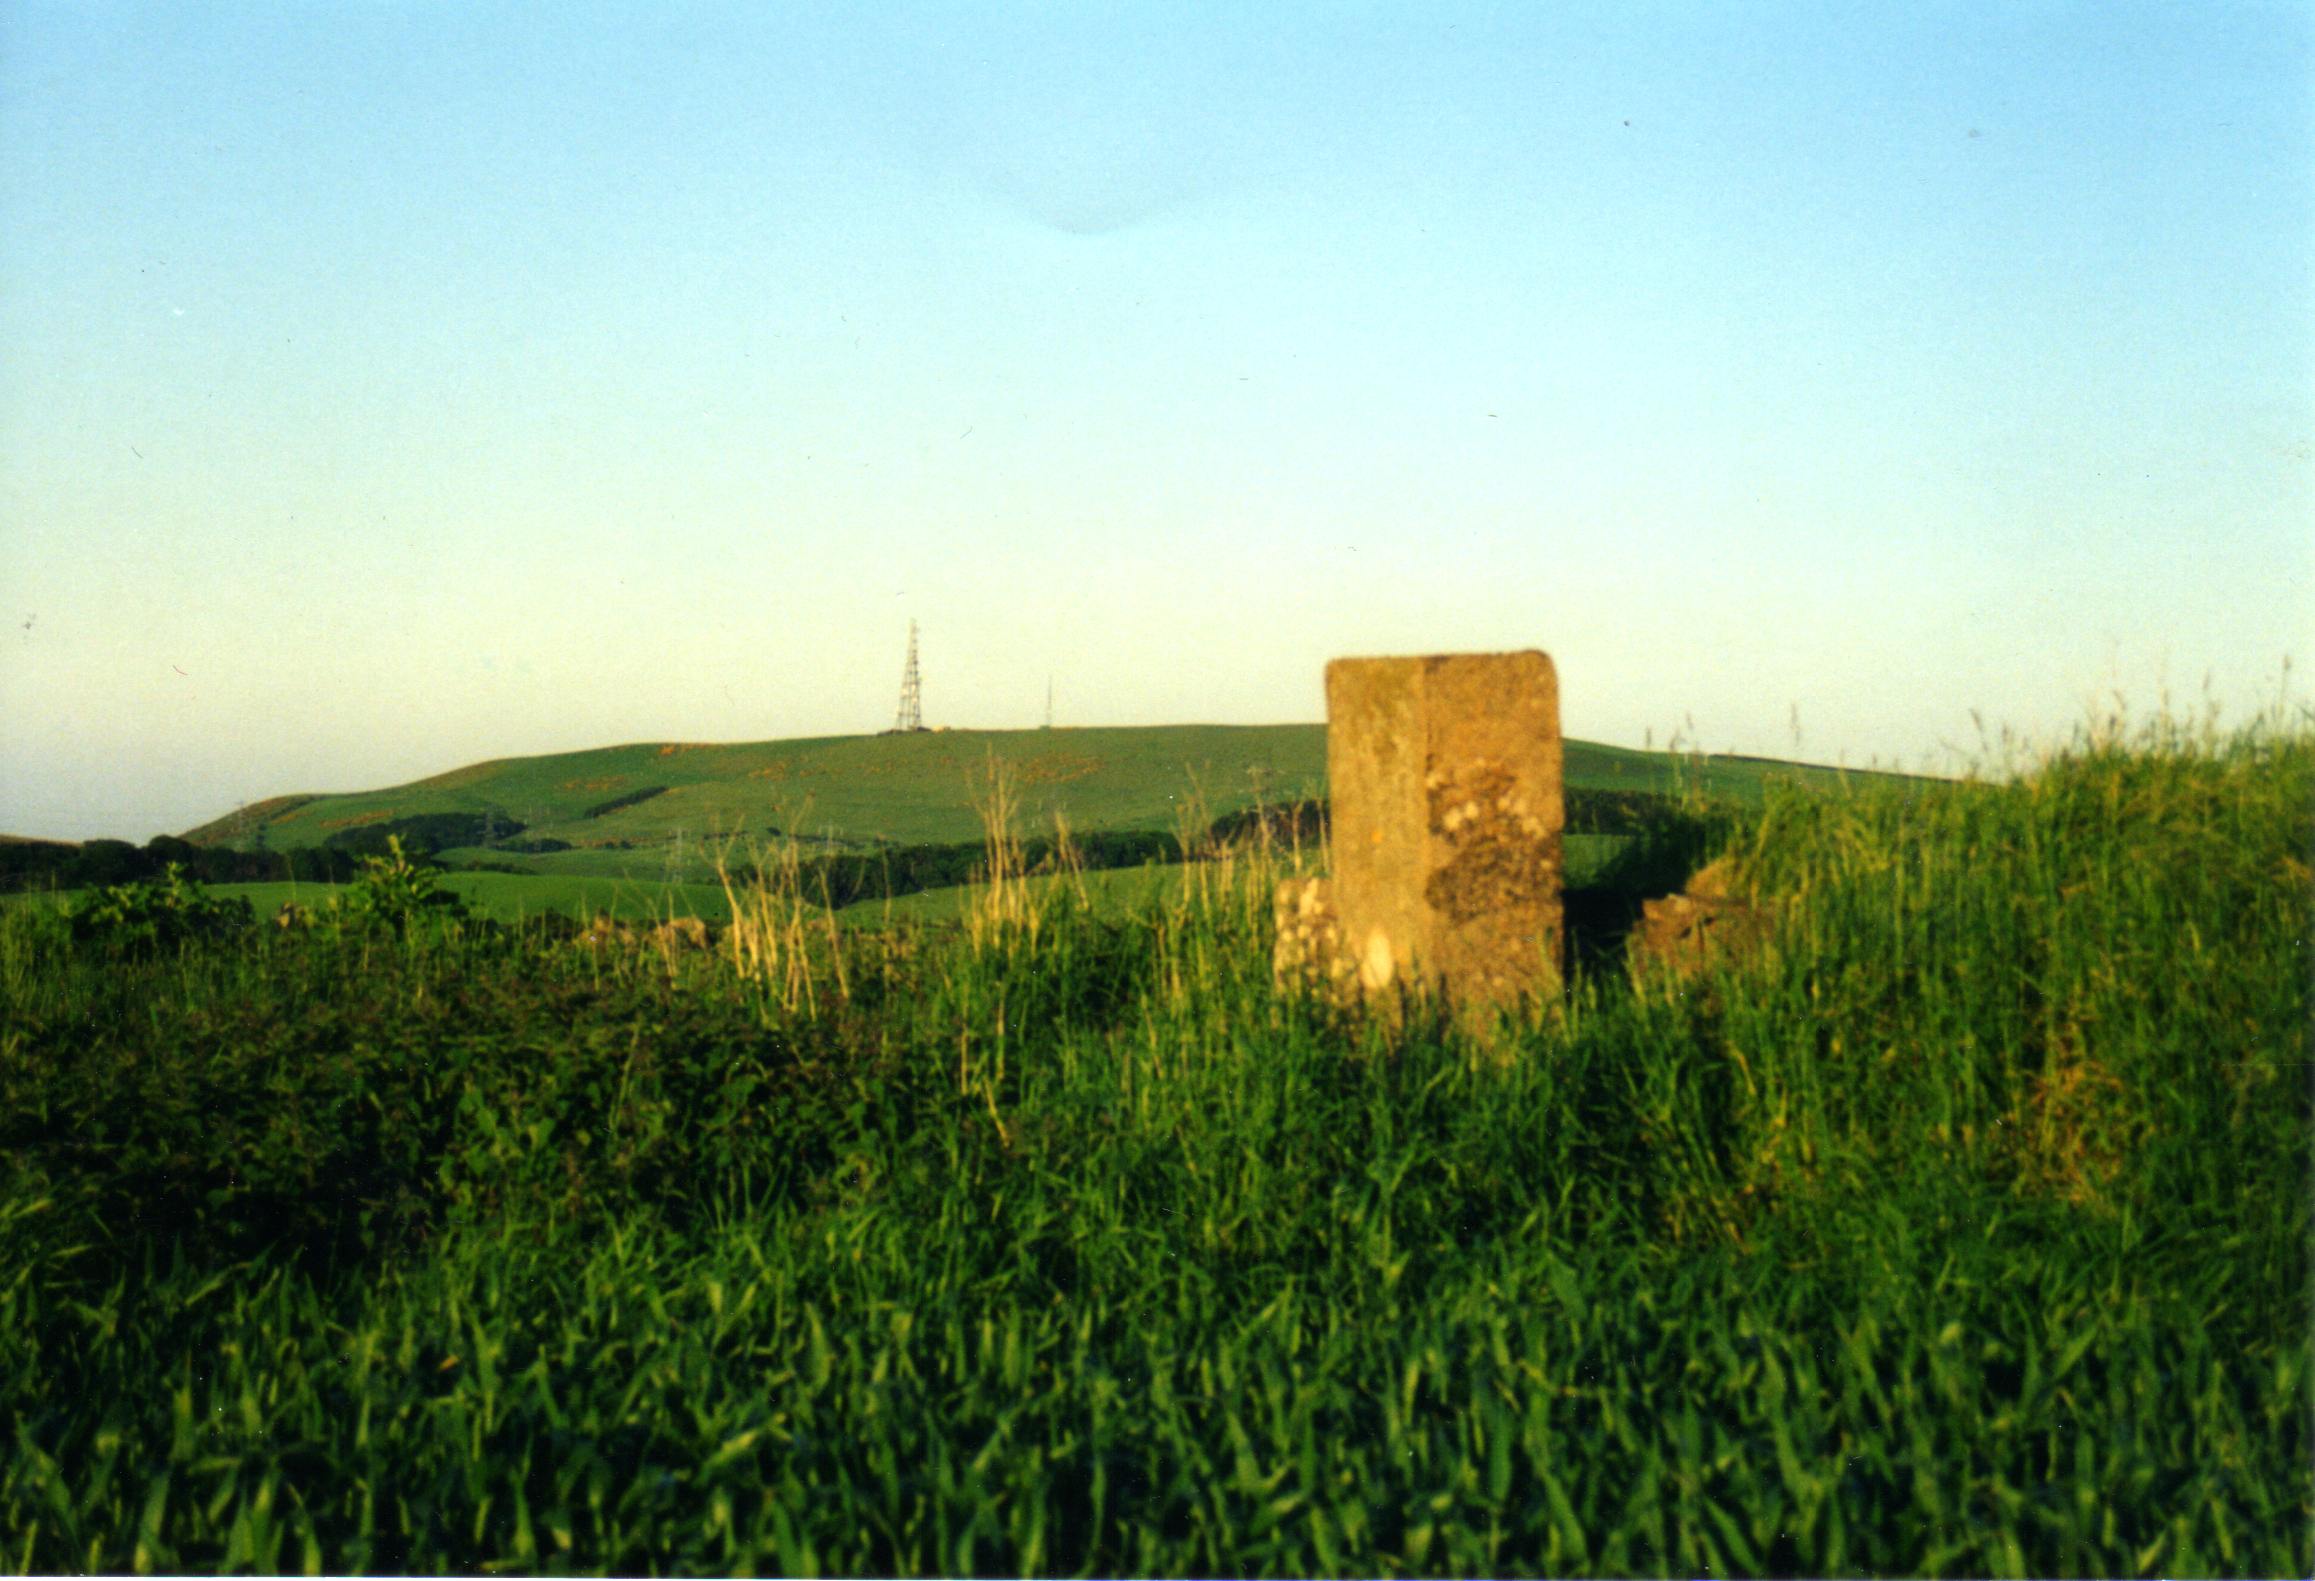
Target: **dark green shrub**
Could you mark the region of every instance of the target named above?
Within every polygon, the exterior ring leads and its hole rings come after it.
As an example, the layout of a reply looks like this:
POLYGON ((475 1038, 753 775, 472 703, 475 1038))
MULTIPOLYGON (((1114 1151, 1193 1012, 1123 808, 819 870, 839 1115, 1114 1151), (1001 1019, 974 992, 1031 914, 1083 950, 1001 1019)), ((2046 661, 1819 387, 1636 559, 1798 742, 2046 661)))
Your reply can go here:
POLYGON ((67 915, 73 939, 123 956, 142 956, 224 937, 248 927, 255 920, 247 900, 222 900, 208 894, 198 883, 187 880, 180 866, 171 863, 162 879, 107 886, 80 901, 67 915))
POLYGON ((406 938, 423 931, 438 931, 446 924, 464 920, 468 913, 461 897, 440 887, 440 870, 411 861, 398 839, 390 837, 386 855, 362 859, 360 872, 343 900, 346 915, 359 921, 384 926, 406 938))

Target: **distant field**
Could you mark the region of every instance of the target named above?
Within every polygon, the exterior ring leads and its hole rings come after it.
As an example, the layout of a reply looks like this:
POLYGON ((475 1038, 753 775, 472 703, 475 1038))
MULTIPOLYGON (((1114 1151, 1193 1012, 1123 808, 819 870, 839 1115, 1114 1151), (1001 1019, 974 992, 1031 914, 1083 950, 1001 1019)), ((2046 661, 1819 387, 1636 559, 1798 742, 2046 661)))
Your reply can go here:
MULTIPOLYGON (((719 886, 698 884, 647 884, 608 878, 539 877, 493 873, 449 873, 442 875, 442 886, 459 894, 476 913, 508 923, 555 913, 584 918, 606 913, 624 921, 644 921, 678 914, 720 924, 729 914, 727 899, 719 886)), ((325 906, 342 891, 340 886, 268 882, 220 884, 206 887, 217 898, 245 898, 260 918, 269 917, 291 901, 309 907, 325 906)), ((0 897, 0 902, 65 904, 79 892, 0 897)))
POLYGON ((696 883, 654 885, 621 879, 481 873, 455 873, 444 876, 444 886, 458 892, 476 911, 505 921, 555 912, 582 917, 606 913, 625 921, 677 916, 694 916, 717 923, 728 918, 728 902, 721 886, 696 883))
MULTIPOLYGON (((629 923, 692 915, 717 926, 729 919, 729 901, 720 886, 703 884, 661 884, 606 878, 455 872, 442 875, 442 886, 459 894, 474 912, 500 921, 514 922, 556 913, 582 919, 605 914, 629 923)), ((950 921, 965 914, 981 886, 963 885, 919 892, 892 900, 862 901, 837 913, 848 924, 874 927, 885 921, 950 921)), ((1184 869, 1177 865, 1086 873, 1081 880, 1100 910, 1121 912, 1163 894, 1180 882, 1184 869)), ((344 886, 268 882, 207 885, 207 892, 221 899, 245 898, 260 918, 269 917, 289 902, 320 909, 342 893, 344 886)), ((54 894, 0 896, 0 904, 70 904, 83 892, 67 891, 54 894)), ((1042 875, 1023 881, 1040 894, 1057 880, 1042 875)))
MULTIPOLYGON (((1097 914, 1123 915, 1179 895, 1191 869, 1179 863, 1060 876, 1040 875, 1021 881, 1032 896, 1041 899, 1057 886, 1082 888, 1097 914)), ((953 921, 966 915, 985 886, 959 885, 922 891, 888 900, 860 901, 837 912, 842 921, 858 926, 953 921)))
MULTIPOLYGON (((1099 914, 1123 915, 1147 908, 1153 901, 1180 897, 1183 885, 1193 880, 1198 869, 1184 864, 1151 865, 1146 867, 1098 871, 1061 877, 1039 876, 1025 881, 1034 895, 1056 885, 1081 885, 1099 914)), ((849 923, 875 923, 884 920, 919 922, 951 920, 964 915, 984 886, 964 885, 927 890, 889 900, 863 901, 841 909, 837 915, 849 923)), ((1628 842, 1622 836, 1563 836, 1567 883, 1579 887, 1593 879, 1628 842)))
MULTIPOLYGON (((638 853, 593 853, 601 856, 624 855, 633 859, 634 878, 578 873, 515 874, 490 872, 448 872, 441 880, 481 915, 508 922, 554 913, 583 918, 605 913, 627 922, 690 915, 718 925, 729 918, 728 898, 719 883, 660 881, 657 864, 638 853)), ((1099 911, 1123 913, 1168 893, 1191 870, 1180 864, 1148 866, 1089 872, 1062 880, 1038 875, 1025 881, 1036 891, 1058 882, 1083 885, 1099 911)), ((838 915, 851 924, 876 925, 886 920, 937 921, 963 916, 981 886, 958 884, 894 898, 863 901, 839 909, 838 915)), ((215 896, 245 898, 262 918, 293 902, 312 907, 326 905, 339 891, 336 885, 265 882, 210 885, 215 896)), ((1626 842, 1615 836, 1563 836, 1567 882, 1579 887, 1591 880, 1626 842)), ((65 903, 78 893, 69 892, 20 898, 65 903)))

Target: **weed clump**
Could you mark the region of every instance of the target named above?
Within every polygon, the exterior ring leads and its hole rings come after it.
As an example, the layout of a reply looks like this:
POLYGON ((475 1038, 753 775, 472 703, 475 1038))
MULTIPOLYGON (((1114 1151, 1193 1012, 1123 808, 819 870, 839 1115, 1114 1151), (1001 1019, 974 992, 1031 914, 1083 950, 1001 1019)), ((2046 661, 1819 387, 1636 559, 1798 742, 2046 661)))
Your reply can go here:
POLYGON ((455 892, 442 888, 438 869, 411 859, 396 836, 388 838, 386 854, 361 858, 355 879, 341 900, 345 916, 357 923, 382 928, 406 939, 441 935, 446 929, 467 919, 465 903, 455 892))

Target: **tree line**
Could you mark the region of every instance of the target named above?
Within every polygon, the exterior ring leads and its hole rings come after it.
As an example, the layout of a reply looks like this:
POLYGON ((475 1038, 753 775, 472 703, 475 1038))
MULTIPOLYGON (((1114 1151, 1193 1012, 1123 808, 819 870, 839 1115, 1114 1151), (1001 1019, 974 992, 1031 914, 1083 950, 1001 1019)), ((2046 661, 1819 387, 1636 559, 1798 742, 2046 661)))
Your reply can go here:
POLYGON ((129 884, 162 877, 173 864, 187 877, 208 884, 280 881, 342 883, 350 881, 359 867, 356 852, 326 848, 274 851, 253 851, 198 845, 175 836, 159 835, 142 846, 116 839, 93 839, 76 845, 42 841, 0 842, 0 892, 77 889, 129 884))

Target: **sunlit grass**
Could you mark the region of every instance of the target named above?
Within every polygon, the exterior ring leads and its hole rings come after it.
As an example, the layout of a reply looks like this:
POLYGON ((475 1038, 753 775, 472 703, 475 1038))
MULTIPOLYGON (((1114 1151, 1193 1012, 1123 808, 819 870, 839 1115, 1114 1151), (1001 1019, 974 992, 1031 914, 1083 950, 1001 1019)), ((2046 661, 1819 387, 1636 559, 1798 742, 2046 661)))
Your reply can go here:
POLYGON ((15 1431, 0 1469, 0 1529, 15 1569, 694 1570, 805 1573, 2306 1573, 2311 1568, 2308 974, 2315 742, 2303 723, 2224 736, 2150 729, 1986 782, 1796 791, 1721 826, 1779 921, 1770 949, 1697 980, 1582 972, 1562 1007, 1512 1023, 1506 1060, 1425 1012, 1370 1020, 1272 989, 1267 930, 1277 852, 1202 863, 1119 909, 1072 873, 1030 884, 1002 851, 1014 819, 991 796, 991 878, 956 922, 841 931, 767 860, 731 891, 735 927, 717 953, 611 949, 473 924, 408 939, 329 924, 148 961, 96 959, 30 910, 0 917, 0 1392, 15 1431))

